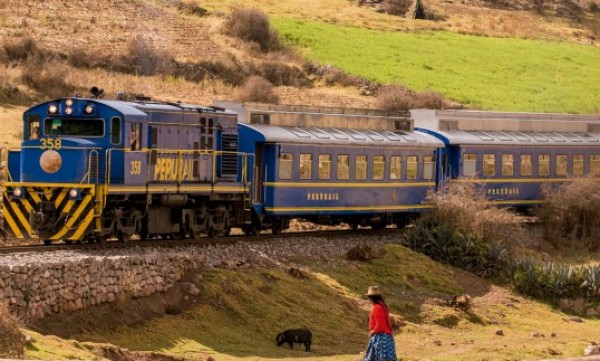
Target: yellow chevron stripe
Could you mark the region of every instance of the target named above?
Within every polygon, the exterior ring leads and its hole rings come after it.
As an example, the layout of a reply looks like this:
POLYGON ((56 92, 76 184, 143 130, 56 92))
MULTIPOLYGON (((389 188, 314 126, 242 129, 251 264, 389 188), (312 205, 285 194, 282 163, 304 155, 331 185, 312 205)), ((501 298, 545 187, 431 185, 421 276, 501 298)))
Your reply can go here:
POLYGON ((25 208, 27 212, 27 213, 31 214, 33 208, 30 203, 27 199, 22 199, 21 201, 25 208))
MULTIPOLYGON (((58 233, 51 237, 51 239, 56 240, 60 239, 67 233, 77 220, 81 214, 85 209, 91 200, 92 199, 91 195, 87 195, 83 200, 75 212, 70 216, 68 221, 58 233)), ((67 205, 63 211, 64 212, 68 213, 75 202, 73 200, 69 200, 67 205)))
POLYGON ((63 188, 58 197, 56 199, 54 203, 55 207, 55 208, 59 208, 58 207, 66 196, 68 192, 67 189, 68 188, 63 188))
POLYGON ((12 232, 16 237, 21 239, 24 238, 22 233, 16 223, 12 217, 12 216, 8 211, 4 205, 2 207, 4 219, 9 226, 12 232))
POLYGON ((27 193, 33 200, 36 204, 40 204, 41 202, 41 200, 37 192, 36 190, 35 192, 35 188, 31 187, 29 188, 27 188, 27 193))
POLYGON ((28 234, 31 234, 31 227, 27 219, 26 219, 17 205, 17 202, 9 202, 10 205, 12 209, 16 215, 19 221, 23 226, 28 234))
POLYGON ((48 201, 51 200, 53 193, 52 189, 48 187, 43 192, 44 196, 48 201))
POLYGON ((78 229, 77 230, 72 236, 67 239, 71 240, 79 240, 84 232, 87 230, 91 222, 94 218, 94 211, 92 208, 88 213, 84 220, 78 225, 78 229))

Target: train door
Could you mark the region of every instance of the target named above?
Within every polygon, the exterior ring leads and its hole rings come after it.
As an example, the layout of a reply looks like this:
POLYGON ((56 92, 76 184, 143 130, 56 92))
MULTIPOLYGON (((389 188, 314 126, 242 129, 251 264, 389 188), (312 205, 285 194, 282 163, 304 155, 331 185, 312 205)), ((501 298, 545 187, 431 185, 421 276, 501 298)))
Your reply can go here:
POLYGON ((262 203, 262 199, 263 177, 264 176, 263 169, 263 156, 264 144, 257 143, 256 147, 254 167, 253 175, 255 180, 254 185, 253 203, 262 203))

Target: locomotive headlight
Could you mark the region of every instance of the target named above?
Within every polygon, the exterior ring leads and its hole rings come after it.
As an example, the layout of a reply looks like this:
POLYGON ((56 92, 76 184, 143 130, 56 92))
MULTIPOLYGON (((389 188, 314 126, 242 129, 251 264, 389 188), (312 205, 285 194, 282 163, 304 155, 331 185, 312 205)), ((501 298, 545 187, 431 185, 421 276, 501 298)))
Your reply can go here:
POLYGON ((58 111, 58 106, 55 104, 50 104, 48 107, 48 113, 51 114, 56 114, 58 111))
POLYGON ((78 199, 80 199, 80 195, 81 195, 80 191, 77 189, 73 188, 69 190, 68 194, 69 198, 73 200, 78 199))
POLYGON ((24 190, 21 188, 14 188, 12 194, 14 199, 15 198, 22 198, 24 194, 24 190))
POLYGON ((94 105, 92 104, 87 104, 84 110, 86 115, 87 113, 88 115, 93 113, 94 109, 94 105))
POLYGON ((67 115, 71 115, 73 112, 73 108, 69 107, 67 107, 65 108, 65 112, 67 115))
POLYGON ((66 106, 69 107, 73 106, 74 103, 73 99, 67 99, 65 102, 66 106))

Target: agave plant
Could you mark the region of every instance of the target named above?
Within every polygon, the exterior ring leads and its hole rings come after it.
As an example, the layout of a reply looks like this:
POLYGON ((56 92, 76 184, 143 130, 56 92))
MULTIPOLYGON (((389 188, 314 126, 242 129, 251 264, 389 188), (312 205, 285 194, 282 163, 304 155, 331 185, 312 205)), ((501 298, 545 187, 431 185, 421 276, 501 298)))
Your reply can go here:
POLYGON ((583 282, 581 286, 585 291, 587 297, 591 299, 600 299, 600 266, 594 266, 588 265, 583 273, 583 282))

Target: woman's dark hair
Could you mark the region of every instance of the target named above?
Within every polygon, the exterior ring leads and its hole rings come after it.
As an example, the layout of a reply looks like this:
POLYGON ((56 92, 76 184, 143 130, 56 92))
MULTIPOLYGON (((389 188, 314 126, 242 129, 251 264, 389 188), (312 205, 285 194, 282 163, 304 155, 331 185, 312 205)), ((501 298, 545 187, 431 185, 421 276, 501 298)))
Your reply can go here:
POLYGON ((385 305, 385 300, 384 302, 383 296, 379 295, 369 295, 368 298, 375 303, 380 303, 385 305))

